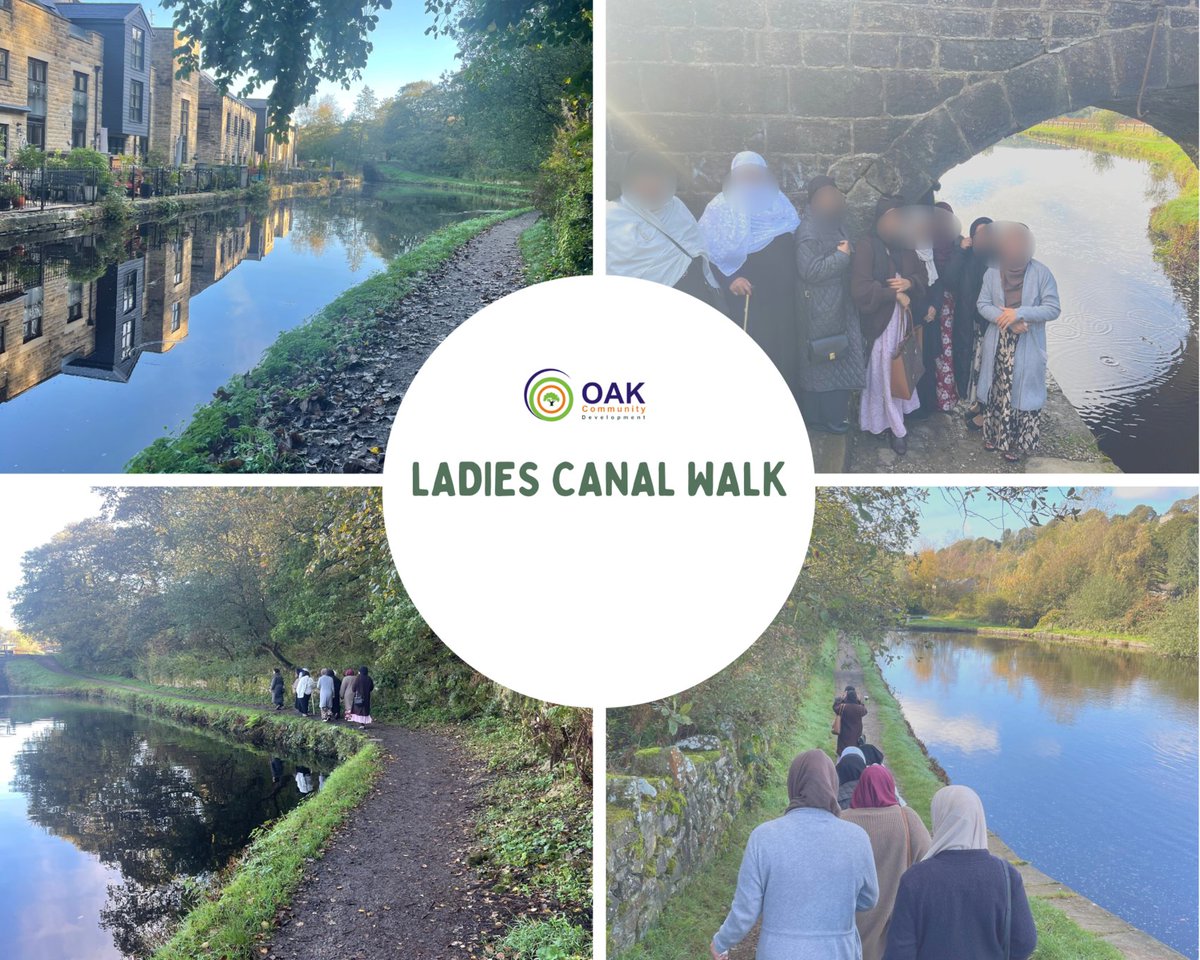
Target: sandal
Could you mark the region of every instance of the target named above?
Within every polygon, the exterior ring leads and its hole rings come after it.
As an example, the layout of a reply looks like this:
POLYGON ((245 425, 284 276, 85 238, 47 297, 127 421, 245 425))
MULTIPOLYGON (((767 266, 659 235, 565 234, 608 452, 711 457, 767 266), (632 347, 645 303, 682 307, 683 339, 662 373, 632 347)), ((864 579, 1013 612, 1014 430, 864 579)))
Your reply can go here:
POLYGON ((1004 455, 1005 460, 1010 463, 1021 463, 1023 458, 1021 454, 1012 452, 1005 452, 1004 455))
POLYGON ((983 446, 984 449, 989 452, 997 452, 997 447, 989 441, 984 441, 983 446))

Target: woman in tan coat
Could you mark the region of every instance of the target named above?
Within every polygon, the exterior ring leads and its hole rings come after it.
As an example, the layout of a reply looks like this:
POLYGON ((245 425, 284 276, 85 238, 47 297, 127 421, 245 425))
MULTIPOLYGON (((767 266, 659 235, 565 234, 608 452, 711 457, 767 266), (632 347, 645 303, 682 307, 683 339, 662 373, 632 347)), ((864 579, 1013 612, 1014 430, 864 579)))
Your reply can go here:
POLYGON ((353 708, 353 690, 356 679, 356 675, 354 669, 347 669, 341 681, 339 693, 340 702, 343 706, 342 713, 343 720, 348 720, 353 708))
POLYGON ((920 861, 931 845, 931 836, 920 818, 911 808, 899 806, 894 779, 887 767, 877 764, 865 768, 854 792, 850 809, 843 811, 841 817, 862 827, 870 838, 879 884, 879 899, 871 910, 856 914, 856 921, 862 944, 862 960, 881 960, 884 954, 893 907, 902 874, 914 863, 920 861))

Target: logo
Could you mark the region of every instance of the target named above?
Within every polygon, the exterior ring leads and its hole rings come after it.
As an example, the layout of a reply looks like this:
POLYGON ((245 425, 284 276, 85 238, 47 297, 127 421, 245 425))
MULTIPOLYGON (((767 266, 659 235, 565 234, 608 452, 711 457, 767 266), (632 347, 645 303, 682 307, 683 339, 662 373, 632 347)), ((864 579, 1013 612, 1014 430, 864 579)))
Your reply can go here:
POLYGON ((572 409, 574 402, 573 392, 567 381, 567 376, 563 371, 553 368, 545 368, 534 373, 527 381, 525 387, 525 404, 530 413, 540 419, 552 422, 562 420, 572 409))

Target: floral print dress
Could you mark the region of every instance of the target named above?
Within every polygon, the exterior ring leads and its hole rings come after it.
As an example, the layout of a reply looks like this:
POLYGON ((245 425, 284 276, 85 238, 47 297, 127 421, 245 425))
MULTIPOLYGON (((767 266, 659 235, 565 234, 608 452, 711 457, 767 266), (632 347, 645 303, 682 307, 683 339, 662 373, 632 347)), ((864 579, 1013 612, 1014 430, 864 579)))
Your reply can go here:
POLYGON ((944 412, 953 411, 959 400, 954 371, 953 352, 953 330, 955 310, 955 301, 953 293, 946 291, 943 298, 937 323, 927 333, 939 337, 939 348, 935 358, 935 378, 936 398, 938 409, 944 412))

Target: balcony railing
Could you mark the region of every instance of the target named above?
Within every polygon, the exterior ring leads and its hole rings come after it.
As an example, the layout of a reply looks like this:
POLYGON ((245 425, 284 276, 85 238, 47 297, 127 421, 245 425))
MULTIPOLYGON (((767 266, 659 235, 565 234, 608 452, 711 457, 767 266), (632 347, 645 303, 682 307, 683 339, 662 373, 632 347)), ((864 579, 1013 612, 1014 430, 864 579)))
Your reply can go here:
POLYGON ((28 83, 27 106, 30 115, 36 117, 45 117, 47 112, 48 95, 46 82, 30 79, 28 83))

